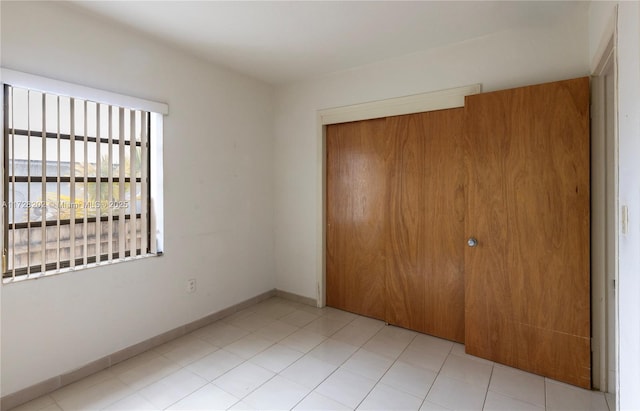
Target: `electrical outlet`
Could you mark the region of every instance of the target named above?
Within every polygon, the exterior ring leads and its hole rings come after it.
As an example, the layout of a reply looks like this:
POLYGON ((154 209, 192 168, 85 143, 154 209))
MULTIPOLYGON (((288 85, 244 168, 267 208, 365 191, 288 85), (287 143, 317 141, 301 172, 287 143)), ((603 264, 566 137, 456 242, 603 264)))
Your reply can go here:
POLYGON ((189 293, 194 293, 196 290, 196 279, 189 279, 188 281, 187 279, 186 291, 189 293))

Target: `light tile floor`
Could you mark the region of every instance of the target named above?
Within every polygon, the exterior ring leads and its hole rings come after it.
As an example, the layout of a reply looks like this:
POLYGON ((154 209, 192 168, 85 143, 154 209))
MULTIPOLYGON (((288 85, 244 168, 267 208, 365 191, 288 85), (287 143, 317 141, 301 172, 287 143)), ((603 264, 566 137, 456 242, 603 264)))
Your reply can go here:
POLYGON ((15 411, 38 410, 226 410, 482 410, 609 410, 608 403, 615 409, 610 396, 581 389, 465 354, 463 345, 388 325, 382 322, 331 308, 318 309, 278 298, 272 298, 222 320, 16 408, 15 411))

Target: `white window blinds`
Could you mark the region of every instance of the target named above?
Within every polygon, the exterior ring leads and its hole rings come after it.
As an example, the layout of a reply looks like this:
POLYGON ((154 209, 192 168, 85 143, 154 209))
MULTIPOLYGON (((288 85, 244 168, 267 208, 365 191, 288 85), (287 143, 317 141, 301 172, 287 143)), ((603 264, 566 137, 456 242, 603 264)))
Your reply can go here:
POLYGON ((150 249, 151 240, 150 197, 150 126, 151 112, 5 85, 4 92, 5 109, 4 126, 4 256, 3 277, 26 276, 74 267, 85 267, 90 264, 119 260, 156 251, 150 249))

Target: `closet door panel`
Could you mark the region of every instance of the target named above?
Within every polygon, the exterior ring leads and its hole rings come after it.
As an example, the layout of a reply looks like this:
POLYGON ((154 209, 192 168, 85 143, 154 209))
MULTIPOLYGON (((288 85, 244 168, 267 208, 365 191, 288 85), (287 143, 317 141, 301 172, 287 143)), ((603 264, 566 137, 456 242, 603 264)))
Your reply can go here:
POLYGON ((467 235, 477 237, 478 245, 465 251, 466 349, 468 353, 587 388, 591 388, 589 343, 590 339, 589 128, 589 78, 577 79, 469 96, 465 103, 465 143, 469 173, 468 182, 467 235))
POLYGON ((424 198, 424 237, 425 319, 424 332, 433 335, 460 342, 464 342, 464 258, 465 230, 464 221, 466 209, 465 196, 465 177, 463 138, 463 128, 464 108, 452 109, 421 113, 425 143, 425 153, 424 158, 425 176, 423 184, 424 198))
POLYGON ((422 117, 418 115, 393 116, 387 119, 387 132, 391 139, 393 146, 391 161, 392 167, 389 189, 387 213, 389 232, 387 248, 386 305, 386 321, 391 324, 423 332, 426 317, 425 304, 426 283, 425 278, 425 229, 424 218, 425 140, 423 133, 424 126, 422 117))
POLYGON ((390 239, 388 255, 387 296, 387 319, 389 323, 413 329, 443 338, 462 342, 464 338, 464 220, 465 210, 464 187, 465 172, 463 159, 462 132, 463 109, 450 109, 388 118, 387 126, 395 146, 393 164, 394 168, 389 207, 389 223, 390 239))
POLYGON ((379 319, 385 319, 385 259, 388 234, 386 213, 389 178, 388 156, 392 148, 385 133, 386 119, 379 119, 332 125, 326 128, 327 171, 326 214, 327 221, 326 236, 326 299, 329 306, 379 319))

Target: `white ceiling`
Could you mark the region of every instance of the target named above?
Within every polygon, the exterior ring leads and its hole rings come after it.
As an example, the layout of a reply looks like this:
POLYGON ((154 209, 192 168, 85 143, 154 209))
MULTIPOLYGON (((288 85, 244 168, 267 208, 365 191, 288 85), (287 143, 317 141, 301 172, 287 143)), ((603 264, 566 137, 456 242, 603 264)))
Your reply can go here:
POLYGON ((545 27, 561 24, 576 13, 586 13, 587 2, 559 1, 319 1, 83 1, 74 0, 73 4, 98 15, 117 21, 187 50, 212 62, 275 84, 280 84, 322 75, 398 56, 458 42, 517 27, 545 27))

